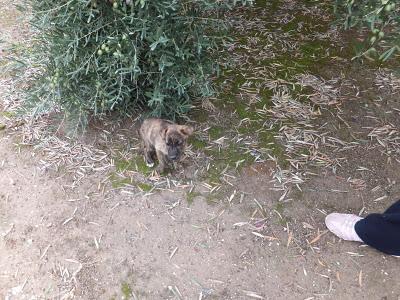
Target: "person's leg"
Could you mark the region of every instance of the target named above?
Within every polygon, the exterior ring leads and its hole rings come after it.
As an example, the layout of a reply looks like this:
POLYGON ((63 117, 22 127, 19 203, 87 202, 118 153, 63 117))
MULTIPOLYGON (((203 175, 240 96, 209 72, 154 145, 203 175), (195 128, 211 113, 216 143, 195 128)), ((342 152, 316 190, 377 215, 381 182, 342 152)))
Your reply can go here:
POLYGON ((389 207, 385 212, 385 214, 400 214, 400 200, 396 202, 389 207))
POLYGON ((378 250, 391 255, 400 256, 400 200, 390 207, 382 214, 371 214, 364 218, 351 214, 345 214, 333 213, 327 216, 325 220, 327 226, 329 230, 339 237, 346 240, 363 242, 368 245, 378 250))
POLYGON ((400 215, 399 206, 400 202, 398 202, 393 205, 383 214, 371 214, 356 223, 354 227, 357 234, 364 243, 380 251, 391 255, 400 256, 400 215))

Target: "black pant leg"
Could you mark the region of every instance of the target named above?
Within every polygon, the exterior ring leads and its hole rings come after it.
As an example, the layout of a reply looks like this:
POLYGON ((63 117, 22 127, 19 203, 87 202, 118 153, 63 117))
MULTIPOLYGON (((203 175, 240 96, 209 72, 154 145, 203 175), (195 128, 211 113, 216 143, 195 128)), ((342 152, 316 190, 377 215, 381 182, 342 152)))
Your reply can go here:
POLYGON ((385 214, 400 214, 400 200, 398 200, 398 201, 391 205, 385 212, 385 214))
MULTIPOLYGON (((356 232, 363 241, 366 244, 380 251, 390 255, 400 256, 400 212, 396 213, 390 212, 385 214, 371 214, 356 223, 355 228, 356 232)), ((400 203, 398 202, 389 209, 391 211, 396 211, 400 203)))

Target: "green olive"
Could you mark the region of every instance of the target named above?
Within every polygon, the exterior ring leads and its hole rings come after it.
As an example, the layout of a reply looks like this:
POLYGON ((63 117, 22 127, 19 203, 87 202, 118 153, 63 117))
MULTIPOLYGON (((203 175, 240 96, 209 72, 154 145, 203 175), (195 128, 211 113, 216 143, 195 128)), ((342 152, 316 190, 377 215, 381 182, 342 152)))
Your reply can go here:
POLYGON ((116 2, 113 3, 113 7, 114 9, 118 8, 118 3, 116 2))
POLYGON ((385 12, 390 12, 392 9, 392 5, 391 4, 387 4, 387 6, 386 4, 384 8, 385 12))
POLYGON ((373 44, 376 40, 377 38, 374 36, 373 35, 370 39, 371 44, 373 44))
POLYGON ((102 50, 105 50, 106 48, 106 44, 102 44, 101 47, 102 50))
POLYGON ((97 52, 97 53, 100 57, 103 53, 103 52, 100 48, 97 52))
POLYGON ((380 31, 378 35, 379 39, 382 39, 384 36, 385 35, 383 31, 380 31))

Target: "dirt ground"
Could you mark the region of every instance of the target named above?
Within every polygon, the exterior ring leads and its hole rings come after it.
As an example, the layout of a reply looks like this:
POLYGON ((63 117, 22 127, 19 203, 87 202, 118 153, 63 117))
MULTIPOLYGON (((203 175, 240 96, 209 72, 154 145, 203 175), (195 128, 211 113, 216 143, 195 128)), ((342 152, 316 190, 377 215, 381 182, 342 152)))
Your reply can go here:
MULTIPOLYGON (((400 299, 400 287, 397 276, 400 260, 380 253, 364 245, 339 240, 327 231, 324 222, 325 215, 333 211, 348 212, 364 215, 371 212, 383 210, 400 196, 398 162, 381 153, 375 144, 361 144, 351 150, 340 152, 340 156, 345 158, 336 174, 323 168, 314 168, 315 175, 283 198, 281 192, 274 190, 272 171, 276 165, 268 160, 245 166, 236 177, 232 177, 217 201, 209 201, 207 184, 199 179, 195 182, 196 192, 189 202, 186 188, 171 188, 145 193, 133 193, 104 183, 110 173, 98 172, 87 175, 76 185, 73 176, 62 171, 47 171, 40 167, 45 155, 31 147, 21 146, 18 132, 6 129, 0 132, 0 299, 309 299, 400 299), (356 182, 348 178, 363 179, 356 182)), ((367 136, 369 128, 376 127, 376 119, 367 117, 385 115, 385 120, 398 129, 400 106, 396 97, 382 94, 386 101, 376 106, 367 98, 354 98, 342 104, 343 118, 349 125, 348 131, 359 138, 367 136), (384 114, 394 107, 391 114, 384 114)), ((11 13, 1 9, 0 16, 2 27, 0 37, 9 41, 18 27, 18 23, 11 13)), ((335 124, 328 114, 321 117, 320 124, 335 124)), ((2 103, 0 98, 0 123, 6 121, 2 103)), ((6 1, 0 0, 0 8, 9 7, 6 1)))
POLYGON ((55 175, 41 174, 35 165, 36 159, 27 150, 19 154, 13 142, 3 135, 0 148, 2 155, 0 184, 1 188, 1 295, 2 299, 116 299, 123 297, 142 299, 264 299, 316 299, 321 298, 344 299, 398 299, 400 292, 396 277, 399 260, 355 243, 342 242, 327 232, 323 224, 324 211, 336 210, 357 212, 374 197, 353 190, 344 178, 332 176, 321 177, 306 185, 302 196, 287 204, 282 214, 291 221, 296 238, 289 242, 288 234, 276 214, 277 195, 271 194, 268 176, 251 173, 234 186, 237 191, 245 195, 240 204, 238 198, 234 198, 230 205, 209 205, 204 197, 196 197, 191 206, 187 206, 184 194, 177 192, 163 192, 145 197, 133 197, 115 192, 98 192, 99 177, 86 178, 80 186, 72 191, 67 188, 68 180, 55 175), (248 225, 249 213, 256 207, 252 199, 257 199, 265 210, 264 235, 255 235, 248 225))

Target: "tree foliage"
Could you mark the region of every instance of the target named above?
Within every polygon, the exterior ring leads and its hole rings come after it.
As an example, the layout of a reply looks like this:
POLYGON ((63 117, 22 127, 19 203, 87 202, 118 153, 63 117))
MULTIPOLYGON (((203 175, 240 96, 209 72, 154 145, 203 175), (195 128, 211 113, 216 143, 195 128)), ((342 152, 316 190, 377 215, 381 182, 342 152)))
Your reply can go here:
POLYGON ((89 115, 99 116, 114 110, 122 114, 130 114, 140 108, 148 108, 152 115, 172 118, 187 113, 191 106, 191 99, 195 96, 212 94, 210 76, 215 73, 217 66, 209 51, 216 48, 224 34, 225 24, 217 17, 221 11, 251 1, 221 0, 35 0, 27 0, 24 9, 28 8, 32 15, 31 24, 36 32, 31 49, 21 59, 29 60, 41 71, 36 73, 31 84, 27 90, 26 104, 36 112, 48 111, 57 106, 69 116, 78 119, 80 125, 84 125, 89 115))
POLYGON ((366 28, 369 30, 369 34, 365 37, 365 47, 359 56, 363 56, 384 62, 395 55, 400 51, 400 0, 336 0, 336 10, 339 16, 344 19, 344 25, 345 29, 356 28, 362 30, 366 28))

